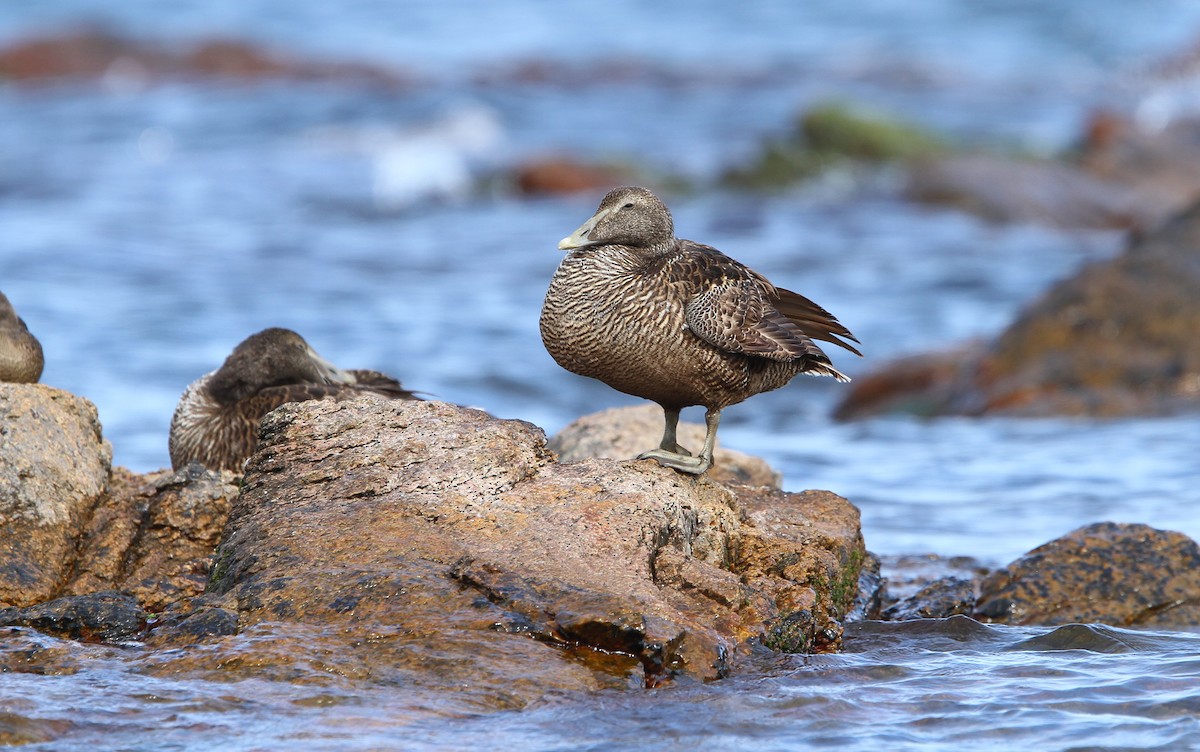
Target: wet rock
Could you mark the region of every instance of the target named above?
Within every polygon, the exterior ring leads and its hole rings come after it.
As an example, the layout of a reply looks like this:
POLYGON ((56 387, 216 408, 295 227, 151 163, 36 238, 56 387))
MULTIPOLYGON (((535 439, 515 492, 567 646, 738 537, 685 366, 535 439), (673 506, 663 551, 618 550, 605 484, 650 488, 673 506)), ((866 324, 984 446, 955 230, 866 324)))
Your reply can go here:
POLYGON ((133 597, 115 592, 104 592, 85 595, 64 597, 29 607, 0 609, 0 627, 22 626, 31 627, 48 634, 91 642, 109 642, 130 639, 139 635, 146 627, 146 615, 133 597))
POLYGON ((982 580, 975 618, 1003 623, 1054 625, 1076 622, 1097 622, 1117 626, 1174 627, 1200 625, 1200 545, 1181 533, 1158 530, 1147 525, 1104 522, 1086 526, 1033 550, 1016 561, 982 580))
POLYGON ((786 633, 779 646, 799 650, 834 649, 840 642, 840 620, 855 600, 860 569, 865 557, 856 508, 826 491, 792 495, 767 487, 728 487, 659 467, 656 463, 591 460, 559 465, 535 426, 441 403, 357 401, 284 405, 264 419, 259 450, 249 463, 217 560, 209 593, 198 600, 234 604, 242 632, 208 643, 186 670, 228 670, 230 654, 245 655, 249 636, 279 652, 255 657, 257 671, 282 674, 317 653, 327 672, 456 688, 469 682, 485 706, 520 705, 555 689, 654 684, 679 674, 708 679, 725 675, 748 644, 786 633), (370 665, 355 646, 370 646, 370 665))
POLYGON ((996 222, 1032 222, 1068 228, 1130 228, 1144 225, 1162 218, 1169 208, 1125 183, 1100 177, 1069 163, 1044 160, 1039 161, 984 154, 957 154, 917 160, 910 165, 906 177, 905 193, 911 200, 955 207, 996 222))
POLYGON ((980 349, 963 351, 961 360, 931 358, 929 368, 921 370, 922 356, 883 367, 852 385, 836 412, 843 417, 855 417, 905 404, 910 398, 920 403, 926 414, 1094 415, 1105 416, 1178 413, 1200 407, 1200 301, 1200 203, 1196 203, 1149 233, 1135 235, 1126 251, 1115 259, 1088 265, 1075 276, 1057 284, 1024 311, 1014 323, 993 342, 980 349))
POLYGON ((520 193, 527 195, 560 194, 594 190, 608 190, 614 186, 631 182, 629 171, 607 166, 585 163, 570 157, 562 156, 530 160, 513 168, 511 179, 520 193))
POLYGON ((63 596, 118 590, 134 595, 147 610, 160 611, 174 601, 199 595, 205 588, 212 559, 237 489, 233 473, 213 473, 198 467, 142 476, 111 465, 111 448, 103 438, 94 406, 86 400, 47 386, 0 384, 0 434, 5 438, 0 453, 0 573, 0 605, 29 606, 63 596))
MULTIPOLYGON (((664 419, 662 409, 652 403, 630 407, 614 408, 585 416, 574 421, 549 440, 548 445, 564 463, 603 458, 618 460, 630 459, 651 448, 658 446, 662 436, 664 419)), ((762 459, 720 447, 719 440, 714 456, 714 466, 708 473, 709 478, 723 484, 764 485, 780 488, 782 476, 762 459)), ((681 421, 678 428, 678 437, 681 444, 697 451, 703 444, 706 430, 703 425, 681 421)))
POLYGON ((60 584, 70 576, 77 540, 106 488, 111 466, 111 447, 103 440, 96 410, 89 401, 51 387, 37 384, 0 384, 0 533, 0 605, 28 606, 55 597, 60 584))
POLYGON ((158 612, 175 602, 201 594, 206 587, 215 550, 237 493, 237 476, 229 471, 211 471, 194 464, 177 471, 138 475, 119 467, 114 472, 109 493, 99 503, 83 535, 73 577, 63 586, 63 594, 80 594, 115 588, 133 595, 147 611, 158 612))
POLYGON ((976 580, 954 577, 947 577, 935 581, 925 586, 912 595, 890 606, 882 612, 882 619, 893 621, 934 618, 943 618, 963 614, 969 615, 974 612, 977 600, 977 584, 976 580))
POLYGON ((137 86, 171 79, 188 78, 218 78, 230 81, 248 81, 268 79, 332 81, 389 86, 407 85, 411 78, 399 72, 362 63, 322 60, 304 60, 265 50, 247 42, 229 39, 203 39, 187 44, 161 44, 128 38, 102 29, 88 28, 62 34, 17 41, 0 50, 0 78, 30 83, 65 79, 100 79, 117 86, 137 86))

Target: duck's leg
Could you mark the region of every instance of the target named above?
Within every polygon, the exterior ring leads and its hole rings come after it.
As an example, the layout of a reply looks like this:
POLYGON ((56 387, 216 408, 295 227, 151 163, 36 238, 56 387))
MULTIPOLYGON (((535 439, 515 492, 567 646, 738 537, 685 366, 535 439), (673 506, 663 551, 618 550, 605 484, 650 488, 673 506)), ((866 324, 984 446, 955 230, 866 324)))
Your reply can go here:
POLYGON ((661 448, 640 454, 637 459, 654 459, 662 465, 691 474, 701 474, 712 466, 716 435, 720 417, 720 410, 715 408, 707 410, 705 419, 707 430, 704 446, 699 455, 695 457, 666 449, 670 445, 674 445, 678 449, 675 438, 679 414, 678 410, 671 411, 664 408, 666 424, 661 448))
POLYGON ((667 408, 663 407, 664 412, 665 424, 663 437, 660 443, 660 449, 666 452, 687 456, 691 456, 689 452, 678 444, 677 439, 677 428, 680 417, 680 409, 676 408, 667 408))

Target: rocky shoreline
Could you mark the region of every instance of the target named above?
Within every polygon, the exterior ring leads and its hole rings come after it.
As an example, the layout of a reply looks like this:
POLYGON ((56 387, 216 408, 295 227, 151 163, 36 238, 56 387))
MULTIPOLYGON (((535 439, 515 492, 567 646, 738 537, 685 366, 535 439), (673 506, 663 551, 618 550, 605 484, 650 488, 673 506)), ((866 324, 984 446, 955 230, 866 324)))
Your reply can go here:
MULTIPOLYGON (((518 707, 554 691, 722 678, 762 651, 813 652, 839 650, 844 623, 859 619, 937 618, 964 613, 983 621, 1042 625, 1082 620, 1121 625, 1194 625, 1200 612, 1200 549, 1184 536, 1136 525, 1095 524, 1042 547, 1006 568, 970 579, 939 578, 901 600, 891 595, 865 542, 853 503, 827 491, 783 492, 774 471, 755 458, 719 450, 713 476, 687 477, 655 463, 594 457, 653 439, 658 427, 640 407, 587 416, 551 441, 532 424, 443 403, 361 400, 293 402, 264 419, 260 447, 242 479, 199 469, 138 475, 110 465, 110 452, 89 401, 43 385, 0 385, 0 422, 10 443, 0 457, 6 547, 0 573, 0 624, 88 642, 139 643, 135 658, 146 671, 265 677, 308 682, 321 673, 456 692, 469 682, 472 707, 518 707)), ((46 650, 17 670, 54 672, 66 655, 46 650)))

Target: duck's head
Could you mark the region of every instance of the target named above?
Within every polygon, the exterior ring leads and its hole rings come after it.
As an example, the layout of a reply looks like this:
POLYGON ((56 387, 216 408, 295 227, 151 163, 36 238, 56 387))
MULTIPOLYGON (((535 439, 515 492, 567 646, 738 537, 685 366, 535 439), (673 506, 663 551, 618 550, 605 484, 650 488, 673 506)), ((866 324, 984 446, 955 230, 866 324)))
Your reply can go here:
POLYGON ((675 240, 672 216, 663 202, 649 190, 639 187, 624 187, 611 190, 601 202, 595 214, 573 233, 559 242, 558 247, 562 250, 571 250, 588 246, 614 244, 637 248, 653 248, 675 240))
POLYGON ((221 401, 243 399, 264 388, 281 385, 310 383, 315 384, 356 383, 353 374, 338 368, 323 358, 297 333, 291 330, 277 327, 267 329, 250 336, 239 344, 212 377, 208 388, 221 401))

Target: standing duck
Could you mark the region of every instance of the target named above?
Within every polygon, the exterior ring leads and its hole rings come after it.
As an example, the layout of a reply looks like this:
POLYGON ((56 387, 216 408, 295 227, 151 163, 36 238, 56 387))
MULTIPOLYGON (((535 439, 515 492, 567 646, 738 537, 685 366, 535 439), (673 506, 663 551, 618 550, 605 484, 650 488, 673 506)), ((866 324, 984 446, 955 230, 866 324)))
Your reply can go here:
POLYGON ((284 403, 325 398, 343 398, 365 393, 374 393, 388 398, 420 399, 394 379, 374 371, 340 369, 324 359, 296 332, 281 328, 268 328, 249 337, 236 346, 220 368, 197 379, 186 388, 174 412, 169 433, 169 452, 174 470, 194 461, 210 469, 226 469, 240 473, 244 463, 256 449, 259 422, 267 413, 284 403))
POLYGON ((0 382, 19 383, 35 383, 40 379, 44 366, 43 350, 37 338, 29 332, 24 321, 19 317, 5 295, 0 292, 0 382))
POLYGON ((540 330, 546 348, 559 365, 572 372, 597 379, 622 392, 657 402, 664 409, 665 425, 661 446, 638 455, 683 472, 701 474, 711 466, 721 410, 757 394, 782 387, 798 374, 824 375, 849 382, 813 340, 829 341, 861 356, 861 352, 844 340, 859 341, 826 310, 801 295, 772 285, 766 278, 714 248, 675 237, 672 216, 662 201, 646 188, 624 187, 608 192, 591 218, 558 245, 568 252, 551 281, 541 313, 540 330), (697 457, 677 445, 676 432, 681 408, 696 405, 706 406, 706 440, 697 457))

